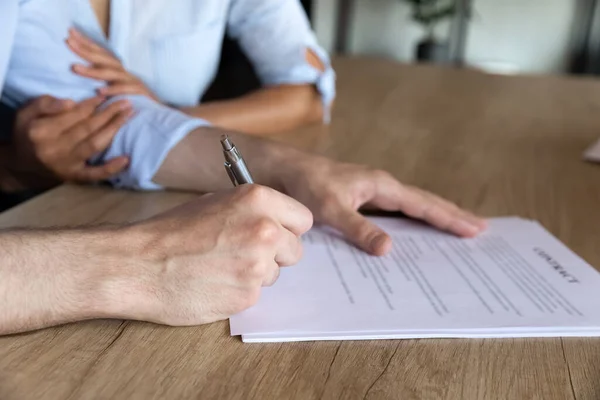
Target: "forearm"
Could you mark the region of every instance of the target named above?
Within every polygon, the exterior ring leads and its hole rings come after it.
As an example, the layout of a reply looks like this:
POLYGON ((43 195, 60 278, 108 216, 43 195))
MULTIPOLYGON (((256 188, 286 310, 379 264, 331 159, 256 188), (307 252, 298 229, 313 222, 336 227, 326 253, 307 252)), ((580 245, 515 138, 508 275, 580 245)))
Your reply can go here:
POLYGON ((261 89, 236 99, 212 102, 182 109, 186 114, 204 119, 221 128, 233 130, 254 135, 266 135, 291 130, 305 125, 319 122, 323 120, 322 99, 313 85, 280 85, 261 89))
POLYGON ((224 161, 220 141, 221 134, 229 134, 244 156, 257 183, 279 188, 285 171, 300 164, 306 158, 306 154, 287 146, 263 139, 208 126, 206 121, 188 116, 183 113, 154 102, 142 96, 129 97, 137 114, 124 125, 103 157, 107 159, 125 154, 131 157, 130 167, 113 181, 117 186, 147 190, 165 188, 203 192, 210 192, 232 186, 223 166, 224 161))
POLYGON ((201 128, 192 132, 172 149, 161 166, 154 178, 155 183, 171 189, 212 192, 232 186, 224 168, 224 161, 220 139, 222 134, 227 134, 241 152, 256 183, 282 190, 283 182, 288 175, 301 168, 304 163, 319 159, 292 147, 268 140, 214 128, 201 128))
POLYGON ((125 317, 124 304, 132 304, 123 285, 127 271, 131 271, 128 259, 133 266, 134 258, 129 254, 130 250, 124 244, 125 236, 117 240, 118 231, 110 229, 91 229, 87 230, 43 231, 9 231, 0 233, 0 335, 22 332, 75 321, 96 318, 114 318, 125 317))

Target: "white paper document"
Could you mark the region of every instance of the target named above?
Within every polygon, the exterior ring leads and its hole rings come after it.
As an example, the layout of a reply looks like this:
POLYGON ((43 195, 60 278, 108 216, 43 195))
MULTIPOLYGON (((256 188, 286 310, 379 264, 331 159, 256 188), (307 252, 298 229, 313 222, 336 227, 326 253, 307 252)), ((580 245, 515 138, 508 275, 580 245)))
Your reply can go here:
POLYGON ((304 258, 297 266, 282 269, 280 279, 273 287, 265 288, 257 305, 230 319, 231 335, 241 335, 244 342, 281 342, 286 341, 433 338, 600 336, 600 274, 535 222, 516 218, 491 219, 488 231, 474 239, 461 239, 408 220, 384 218, 371 218, 392 236, 394 243, 392 252, 384 257, 369 256, 350 245, 334 232, 323 228, 314 228, 304 238, 304 258))

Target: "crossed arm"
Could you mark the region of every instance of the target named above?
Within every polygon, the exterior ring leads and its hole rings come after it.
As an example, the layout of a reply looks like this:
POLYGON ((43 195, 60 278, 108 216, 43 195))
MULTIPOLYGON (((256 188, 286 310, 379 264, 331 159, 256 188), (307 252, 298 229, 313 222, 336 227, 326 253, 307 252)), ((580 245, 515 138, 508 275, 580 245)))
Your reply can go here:
MULTIPOLYGON (((253 135, 268 135, 290 130, 306 125, 323 121, 324 115, 323 100, 313 84, 282 84, 263 87, 238 98, 202 103, 195 106, 178 108, 185 113, 207 121, 220 128, 233 130, 253 135)), ((97 90, 101 95, 108 96, 131 95, 145 95, 160 102, 156 95, 136 77, 127 71, 116 57, 75 30, 71 30, 68 42, 71 49, 90 64, 86 65, 75 65, 74 72, 84 77, 106 82, 107 86, 97 90)), ((306 63, 317 71, 325 73, 325 66, 312 50, 306 48, 306 63)))

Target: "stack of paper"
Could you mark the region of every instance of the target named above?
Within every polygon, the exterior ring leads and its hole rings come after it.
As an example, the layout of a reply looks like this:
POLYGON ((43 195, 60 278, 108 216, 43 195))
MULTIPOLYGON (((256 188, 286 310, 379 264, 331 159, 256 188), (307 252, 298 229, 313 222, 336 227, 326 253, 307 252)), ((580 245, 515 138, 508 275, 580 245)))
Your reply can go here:
POLYGON ((537 223, 516 218, 493 219, 487 232, 475 239, 460 239, 414 222, 398 219, 372 218, 394 238, 393 252, 384 257, 373 257, 359 251, 329 230, 318 228, 311 230, 305 237, 305 256, 297 266, 283 269, 279 281, 272 287, 266 288, 256 306, 230 319, 231 335, 241 335, 244 342, 279 342, 283 341, 434 338, 600 336, 600 274, 551 235, 537 223))

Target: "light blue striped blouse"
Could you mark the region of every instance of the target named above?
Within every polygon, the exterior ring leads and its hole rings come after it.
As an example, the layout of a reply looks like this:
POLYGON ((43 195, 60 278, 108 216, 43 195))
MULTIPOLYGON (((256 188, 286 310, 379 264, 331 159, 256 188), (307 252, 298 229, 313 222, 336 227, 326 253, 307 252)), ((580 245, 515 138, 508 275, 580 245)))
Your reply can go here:
MULTIPOLYGON (((222 42, 225 32, 237 40, 251 61, 264 85, 314 83, 322 97, 326 115, 335 95, 335 76, 326 53, 319 47, 299 0, 111 0, 110 38, 106 39, 88 0, 19 0, 18 24, 1 100, 14 108, 20 106, 30 99, 46 94, 78 101, 95 95, 95 90, 105 83, 79 77, 70 71, 71 64, 84 62, 69 50, 65 43, 69 28, 74 26, 118 56, 127 69, 142 79, 164 103, 179 106, 195 106, 213 80, 218 67, 222 42), (305 59, 306 48, 312 49, 327 67, 324 73, 310 66, 305 59)), ((209 125, 206 121, 191 117, 141 96, 118 96, 107 101, 129 98, 137 113, 119 132, 109 149, 94 160, 98 162, 123 154, 131 156, 131 164, 128 170, 112 180, 116 186, 140 189, 159 189, 152 179, 169 151, 194 128, 209 125)))
POLYGON ((17 17, 17 0, 5 0, 0 3, 0 93, 2 90, 3 84, 11 50, 11 47, 16 27, 17 17))

